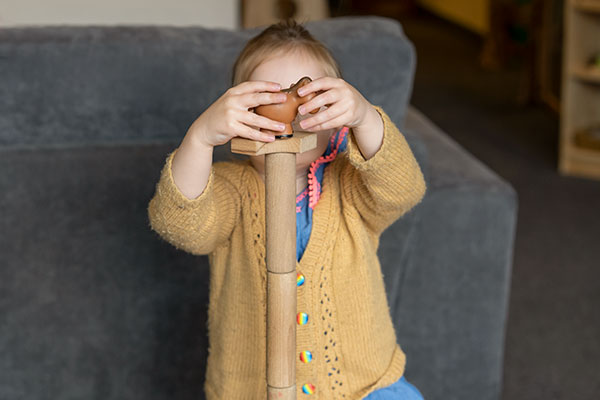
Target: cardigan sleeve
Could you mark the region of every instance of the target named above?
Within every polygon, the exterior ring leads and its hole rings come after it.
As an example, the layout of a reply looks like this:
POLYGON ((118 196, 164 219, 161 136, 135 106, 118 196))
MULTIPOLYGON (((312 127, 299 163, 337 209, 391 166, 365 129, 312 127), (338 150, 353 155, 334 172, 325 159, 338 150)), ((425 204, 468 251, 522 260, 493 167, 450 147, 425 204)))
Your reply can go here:
POLYGON ((381 107, 374 106, 383 120, 384 130, 383 142, 379 150, 368 161, 364 158, 353 135, 348 138, 347 156, 348 162, 342 171, 342 182, 343 198, 356 209, 368 227, 377 234, 381 233, 391 224, 421 201, 426 191, 426 184, 421 170, 404 136, 381 107))
POLYGON ((240 195, 232 181, 227 176, 226 172, 234 172, 231 168, 227 169, 226 163, 216 163, 212 165, 207 185, 202 193, 196 199, 190 199, 183 195, 175 183, 172 174, 172 161, 177 149, 168 155, 157 184, 155 193, 148 206, 148 215, 151 228, 155 231, 164 239, 176 247, 193 254, 199 255, 208 254, 221 245, 227 243, 234 227, 238 223, 240 216, 240 195))

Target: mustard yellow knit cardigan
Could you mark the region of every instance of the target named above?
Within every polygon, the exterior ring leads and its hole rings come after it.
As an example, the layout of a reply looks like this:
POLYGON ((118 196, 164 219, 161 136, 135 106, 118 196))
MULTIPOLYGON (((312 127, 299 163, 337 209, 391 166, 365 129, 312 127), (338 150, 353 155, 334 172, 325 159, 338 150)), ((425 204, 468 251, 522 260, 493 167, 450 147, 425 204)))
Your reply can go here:
MULTIPOLYGON (((377 250, 381 232, 419 202, 425 194, 426 186, 422 173, 404 137, 382 109, 375 106, 384 121, 384 136, 382 146, 372 158, 365 161, 352 134, 348 139, 348 149, 325 168, 321 197, 314 211, 312 232, 306 250, 296 268, 305 278, 303 285, 297 287, 297 311, 304 314, 305 323, 297 326, 297 353, 309 352, 312 357, 297 357, 296 374, 297 398, 360 400, 374 390, 390 385, 404 375, 405 355, 397 342, 386 296, 377 250)), ((186 199, 174 183, 171 171, 171 162, 176 150, 168 156, 148 209, 151 227, 166 240, 178 248, 196 255, 209 254, 210 286, 208 321, 209 349, 206 374, 205 393, 208 400, 266 399, 266 293, 264 183, 248 161, 214 162, 205 191, 194 200, 186 199)))

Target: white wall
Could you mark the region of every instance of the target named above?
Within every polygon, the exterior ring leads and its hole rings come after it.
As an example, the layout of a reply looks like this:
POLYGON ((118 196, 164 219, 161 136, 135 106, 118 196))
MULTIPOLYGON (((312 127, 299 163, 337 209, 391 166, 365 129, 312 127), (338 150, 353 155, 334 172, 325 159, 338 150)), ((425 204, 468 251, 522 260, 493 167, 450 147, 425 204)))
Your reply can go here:
POLYGON ((87 0, 0 0, 0 27, 36 25, 153 25, 199 26, 235 29, 240 27, 240 0, 87 0))

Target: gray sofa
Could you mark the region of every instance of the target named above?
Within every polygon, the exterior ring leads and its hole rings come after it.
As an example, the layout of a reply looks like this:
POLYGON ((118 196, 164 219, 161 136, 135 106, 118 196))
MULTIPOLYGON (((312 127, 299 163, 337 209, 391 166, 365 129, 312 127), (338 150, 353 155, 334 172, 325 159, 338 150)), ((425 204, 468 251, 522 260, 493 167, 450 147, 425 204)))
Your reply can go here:
MULTIPOLYGON (((177 146, 193 120, 228 88, 232 63, 245 42, 259 30, 234 31, 188 27, 15 27, 0 30, 0 400, 133 399, 202 399, 207 346, 206 321, 209 276, 207 259, 176 250, 150 230, 146 209, 167 154, 177 146)), ((406 375, 429 400, 498 400, 501 392, 503 351, 518 197, 512 187, 450 139, 409 104, 416 58, 414 48, 396 21, 375 17, 352 17, 307 24, 310 31, 328 45, 342 66, 344 77, 374 104, 381 105, 403 131, 425 174, 429 190, 421 203, 383 233, 379 251, 391 310, 400 343, 407 355, 406 375)), ((232 157, 226 145, 216 150, 216 159, 232 157)))

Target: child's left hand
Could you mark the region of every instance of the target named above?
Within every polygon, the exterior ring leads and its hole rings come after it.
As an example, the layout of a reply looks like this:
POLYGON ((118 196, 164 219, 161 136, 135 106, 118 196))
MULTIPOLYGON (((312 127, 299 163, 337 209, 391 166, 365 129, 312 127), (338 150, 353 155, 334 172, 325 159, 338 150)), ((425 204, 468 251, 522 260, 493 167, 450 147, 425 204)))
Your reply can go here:
POLYGON ((307 131, 321 131, 344 126, 352 128, 359 129, 364 125, 368 118, 369 113, 376 112, 370 103, 362 96, 360 92, 341 78, 327 77, 322 77, 311 82, 302 87, 298 91, 298 95, 303 97, 312 92, 322 92, 308 102, 298 108, 300 115, 304 115, 314 110, 319 110, 323 105, 328 107, 324 110, 319 112, 314 116, 304 119, 299 123, 301 128, 307 131))

